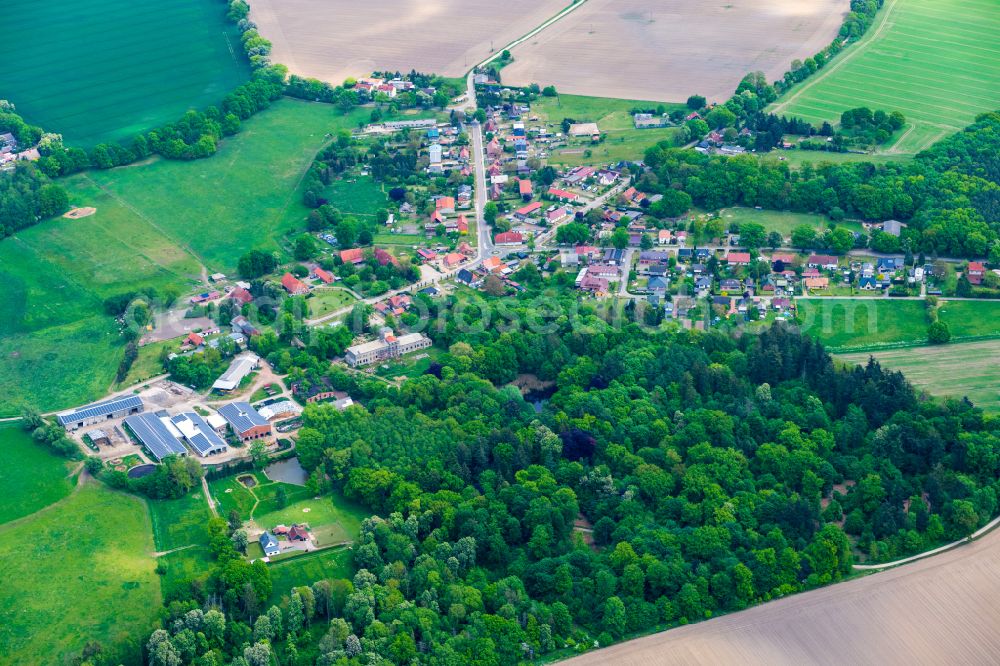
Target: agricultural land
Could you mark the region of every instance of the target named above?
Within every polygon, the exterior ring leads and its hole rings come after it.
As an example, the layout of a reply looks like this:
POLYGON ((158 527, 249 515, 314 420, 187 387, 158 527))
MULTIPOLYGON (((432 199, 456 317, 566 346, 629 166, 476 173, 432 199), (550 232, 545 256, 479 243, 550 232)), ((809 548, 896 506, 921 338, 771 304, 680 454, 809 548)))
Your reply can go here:
POLYGON ((416 3, 399 0, 360 4, 346 0, 323 2, 312 0, 257 0, 251 3, 251 17, 263 35, 273 43, 272 60, 286 65, 292 73, 338 84, 350 77, 366 76, 373 71, 430 72, 449 77, 458 77, 502 47, 553 17, 567 5, 563 0, 515 0, 502 4, 481 3, 473 4, 452 0, 428 0, 416 3))
POLYGON ((1000 60, 996 48, 1000 19, 992 0, 888 0, 868 33, 854 45, 849 47, 829 66, 790 91, 770 108, 775 113, 800 116, 813 123, 838 121, 843 111, 860 106, 901 111, 910 123, 891 150, 897 153, 914 153, 967 125, 978 114, 1000 108, 1000 60))
POLYGON ((37 443, 15 423, 0 424, 0 485, 4 490, 4 499, 0 507, 0 525, 33 513, 64 498, 70 493, 74 482, 70 471, 75 465, 54 456, 37 443))
POLYGON ((679 102, 696 93, 721 102, 729 97, 747 72, 763 70, 771 81, 782 76, 793 59, 809 57, 829 43, 836 35, 849 3, 839 0, 827 0, 805 3, 794 0, 775 0, 739 5, 719 3, 711 6, 691 0, 667 4, 651 0, 589 0, 582 7, 513 49, 514 62, 503 70, 503 82, 514 85, 555 85, 560 92, 637 99, 650 99, 679 102), (621 57, 624 48, 628 50, 628 58, 621 57))
POLYGON ((219 103, 226 94, 249 77, 249 65, 241 52, 238 31, 226 19, 226 6, 215 0, 166 0, 152 4, 126 0, 96 0, 37 2, 30 0, 13 0, 3 3, 4 65, 0 70, 0 97, 13 101, 21 115, 48 131, 62 134, 68 144, 86 146, 123 139, 179 118, 186 110, 219 103))

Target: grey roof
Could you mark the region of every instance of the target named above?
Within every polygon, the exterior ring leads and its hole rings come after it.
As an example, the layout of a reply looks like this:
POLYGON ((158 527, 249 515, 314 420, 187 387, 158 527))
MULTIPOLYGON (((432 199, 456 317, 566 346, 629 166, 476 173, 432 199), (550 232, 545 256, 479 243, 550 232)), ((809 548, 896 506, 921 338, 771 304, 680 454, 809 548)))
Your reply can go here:
POLYGON ((137 408, 142 409, 143 403, 138 396, 130 395, 88 405, 69 412, 57 415, 58 422, 64 426, 68 424, 85 420, 91 418, 105 416, 112 413, 124 410, 129 410, 137 408))
POLYGON ((269 532, 265 531, 260 535, 259 540, 261 547, 265 550, 265 554, 268 549, 280 548, 277 538, 269 532))
POLYGON ((212 452, 227 449, 227 443, 204 420, 200 415, 194 412, 187 412, 174 416, 171 420, 178 428, 188 442, 200 455, 205 456, 212 452))
POLYGON ((244 433, 257 426, 265 426, 269 425, 268 421, 261 416, 249 403, 241 401, 237 401, 225 405, 218 409, 219 414, 239 433, 244 433))
POLYGON ((160 418, 153 414, 146 413, 131 416, 125 419, 124 423, 149 450, 155 459, 160 460, 169 455, 186 455, 187 452, 183 445, 160 418))

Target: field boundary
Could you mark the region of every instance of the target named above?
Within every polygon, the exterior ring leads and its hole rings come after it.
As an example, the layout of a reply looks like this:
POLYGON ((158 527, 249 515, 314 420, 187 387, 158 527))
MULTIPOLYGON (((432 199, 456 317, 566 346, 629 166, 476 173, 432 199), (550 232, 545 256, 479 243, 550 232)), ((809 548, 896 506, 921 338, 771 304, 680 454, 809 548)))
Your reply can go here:
POLYGON ((942 553, 972 542, 996 528, 1000 523, 1000 515, 977 530, 967 537, 955 541, 925 552, 890 562, 880 564, 866 565, 854 564, 852 568, 858 571, 879 571, 892 568, 923 559, 942 553))
POLYGON ((931 345, 927 340, 919 341, 905 341, 872 345, 865 345, 854 347, 825 347, 826 351, 834 355, 884 351, 934 346, 939 347, 946 347, 953 344, 980 342, 1000 339, 1000 334, 986 334, 974 336, 965 336, 953 338, 943 345, 931 345))

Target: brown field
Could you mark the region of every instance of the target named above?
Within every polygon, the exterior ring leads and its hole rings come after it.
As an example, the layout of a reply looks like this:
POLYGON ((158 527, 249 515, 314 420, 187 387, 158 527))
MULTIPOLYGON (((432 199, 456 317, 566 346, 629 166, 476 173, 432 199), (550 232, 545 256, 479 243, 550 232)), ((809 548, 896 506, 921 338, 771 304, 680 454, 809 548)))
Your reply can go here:
POLYGON ((1000 654, 1000 567, 1000 533, 994 530, 975 542, 935 556, 880 573, 782 599, 738 613, 644 637, 576 657, 563 663, 573 666, 613 664, 617 666, 649 666, 663 664, 759 665, 850 664, 908 665, 919 664, 995 664, 1000 654))
POLYGON ((584 95, 678 102, 693 94, 704 94, 709 100, 722 101, 731 96, 742 77, 750 71, 764 71, 771 81, 781 76, 796 58, 803 59, 816 53, 834 39, 849 7, 847 0, 744 0, 737 2, 704 3, 697 0, 588 0, 585 5, 513 49, 514 62, 503 70, 503 82, 514 85, 554 84, 560 92, 584 95))
POLYGON ((70 219, 78 219, 90 216, 96 213, 96 208, 90 207, 84 207, 80 208, 74 208, 64 214, 63 217, 70 219))
POLYGON ((491 46, 497 50, 550 19, 566 6, 566 0, 511 0, 501 3, 452 0, 380 0, 362 3, 344 0, 252 0, 251 17, 262 35, 273 43, 271 61, 287 65, 292 73, 338 83, 349 77, 366 76, 374 70, 417 71, 453 77, 461 76, 492 53, 491 46))

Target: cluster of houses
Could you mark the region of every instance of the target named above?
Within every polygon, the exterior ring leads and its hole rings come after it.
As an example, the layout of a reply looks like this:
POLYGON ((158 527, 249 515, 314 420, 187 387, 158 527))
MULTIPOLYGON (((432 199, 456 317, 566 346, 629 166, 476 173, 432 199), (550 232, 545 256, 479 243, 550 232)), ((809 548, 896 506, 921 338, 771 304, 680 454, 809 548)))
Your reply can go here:
POLYGON ((425 133, 427 157, 428 161, 426 171, 429 175, 441 175, 457 169, 465 178, 472 174, 472 167, 470 163, 471 153, 468 145, 457 145, 460 133, 458 128, 450 124, 442 123, 428 128, 425 133))
POLYGON ((0 133, 0 167, 13 168, 14 161, 25 160, 33 161, 40 159, 40 154, 37 148, 31 148, 20 151, 16 138, 10 133, 0 133))
POLYGON ((265 557, 274 557, 282 552, 282 541, 286 544, 285 550, 308 550, 309 545, 315 546, 308 525, 302 524, 296 524, 291 526, 278 525, 270 530, 265 530, 259 535, 258 540, 265 557))
POLYGON ((471 185, 463 184, 457 188, 457 196, 437 196, 433 197, 434 209, 424 227, 426 236, 432 237, 437 234, 439 227, 444 227, 446 233, 455 233, 466 236, 469 232, 469 221, 466 213, 460 211, 471 209, 472 204, 473 192, 471 185))
POLYGON ((435 265, 447 271, 455 269, 475 256, 476 252, 467 241, 462 241, 456 246, 455 251, 445 252, 447 251, 438 252, 432 249, 426 248, 417 249, 417 257, 424 263, 435 265))

